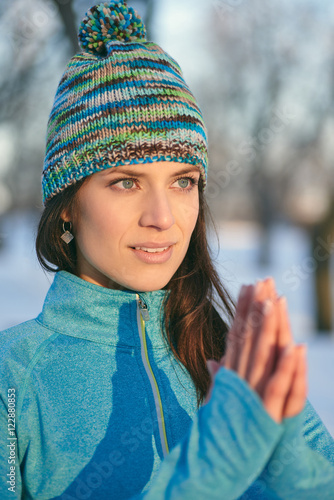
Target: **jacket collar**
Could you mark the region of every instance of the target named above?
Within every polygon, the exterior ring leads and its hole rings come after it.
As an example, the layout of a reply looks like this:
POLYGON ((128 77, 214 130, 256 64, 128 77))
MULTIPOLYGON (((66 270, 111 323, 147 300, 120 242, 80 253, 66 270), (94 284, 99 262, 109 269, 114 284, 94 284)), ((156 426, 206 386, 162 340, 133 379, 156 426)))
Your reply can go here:
POLYGON ((161 327, 163 320, 163 300, 168 292, 163 290, 148 292, 141 292, 113 290, 92 284, 68 272, 62 271, 57 273, 46 297, 42 311, 37 320, 46 327, 59 333, 95 342, 120 346, 141 347, 137 321, 138 296, 146 304, 150 318, 146 323, 146 334, 148 338, 148 348, 160 348, 165 346, 162 334, 161 327))

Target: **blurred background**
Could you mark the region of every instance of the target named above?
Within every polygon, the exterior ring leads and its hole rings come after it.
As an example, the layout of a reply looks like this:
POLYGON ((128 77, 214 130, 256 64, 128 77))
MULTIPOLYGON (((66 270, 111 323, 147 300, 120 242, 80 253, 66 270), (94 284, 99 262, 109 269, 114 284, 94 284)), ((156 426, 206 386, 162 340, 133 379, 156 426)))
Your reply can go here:
MULTIPOLYGON (((220 273, 229 291, 236 298, 241 285, 270 275, 275 277, 279 293, 287 296, 295 339, 308 344, 310 400, 334 436, 334 327, 333 323, 334 173, 334 3, 330 0, 205 0, 128 0, 145 20, 150 38, 158 43, 180 63, 186 80, 197 98, 208 126, 210 157, 210 166, 207 198, 217 229, 210 232, 211 248, 220 273)), ((40 183, 44 151, 46 125, 56 88, 69 58, 78 50, 76 33, 81 19, 94 0, 0 0, 0 216, 0 330, 35 316, 40 312, 45 294, 53 278, 38 267, 34 252, 34 237, 42 208, 40 183)))

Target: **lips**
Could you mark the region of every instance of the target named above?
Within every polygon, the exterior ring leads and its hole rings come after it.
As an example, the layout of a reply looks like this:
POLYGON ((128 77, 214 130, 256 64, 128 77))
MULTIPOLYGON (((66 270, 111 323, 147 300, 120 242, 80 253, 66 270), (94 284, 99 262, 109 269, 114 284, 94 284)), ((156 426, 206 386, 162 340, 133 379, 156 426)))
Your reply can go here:
POLYGON ((150 264, 160 264, 164 263, 168 261, 172 255, 175 243, 171 242, 155 243, 149 242, 135 245, 131 248, 136 257, 143 262, 150 264))
POLYGON ((138 249, 146 251, 150 251, 154 250, 159 251, 166 249, 175 244, 175 242, 167 241, 165 242, 159 242, 161 243, 155 242, 157 243, 151 242, 144 242, 138 243, 134 245, 131 245, 131 248, 136 249, 138 249))
POLYGON ((150 253, 160 253, 168 249, 170 247, 166 246, 168 247, 158 248, 154 248, 136 247, 133 249, 137 250, 141 250, 150 253))

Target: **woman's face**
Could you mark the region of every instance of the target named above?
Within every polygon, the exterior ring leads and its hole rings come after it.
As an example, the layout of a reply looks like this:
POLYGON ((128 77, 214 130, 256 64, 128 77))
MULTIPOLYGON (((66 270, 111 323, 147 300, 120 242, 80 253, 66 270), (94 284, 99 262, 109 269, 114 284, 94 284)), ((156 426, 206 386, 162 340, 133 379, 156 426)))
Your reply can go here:
POLYGON ((74 214, 63 214, 64 220, 72 220, 78 259, 78 275, 85 280, 98 285, 111 288, 123 288, 139 291, 149 291, 161 289, 168 283, 184 259, 197 220, 199 208, 198 185, 200 174, 198 167, 174 162, 155 162, 138 165, 121 166, 102 171, 91 176, 78 191, 76 201, 74 214))

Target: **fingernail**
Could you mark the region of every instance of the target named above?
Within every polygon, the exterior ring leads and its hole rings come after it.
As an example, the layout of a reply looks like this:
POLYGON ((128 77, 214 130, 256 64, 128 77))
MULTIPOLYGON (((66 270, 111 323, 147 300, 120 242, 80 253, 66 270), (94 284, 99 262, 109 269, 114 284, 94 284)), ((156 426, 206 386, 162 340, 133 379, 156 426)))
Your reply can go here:
POLYGON ((287 309, 287 300, 285 296, 279 296, 277 300, 279 304, 282 308, 287 309))
POLYGON ((263 314, 268 314, 272 309, 273 303, 272 305, 272 300, 268 299, 263 302, 263 314))
POLYGON ((247 286, 245 285, 243 285, 240 290, 239 297, 240 298, 244 298, 247 292, 247 286))

